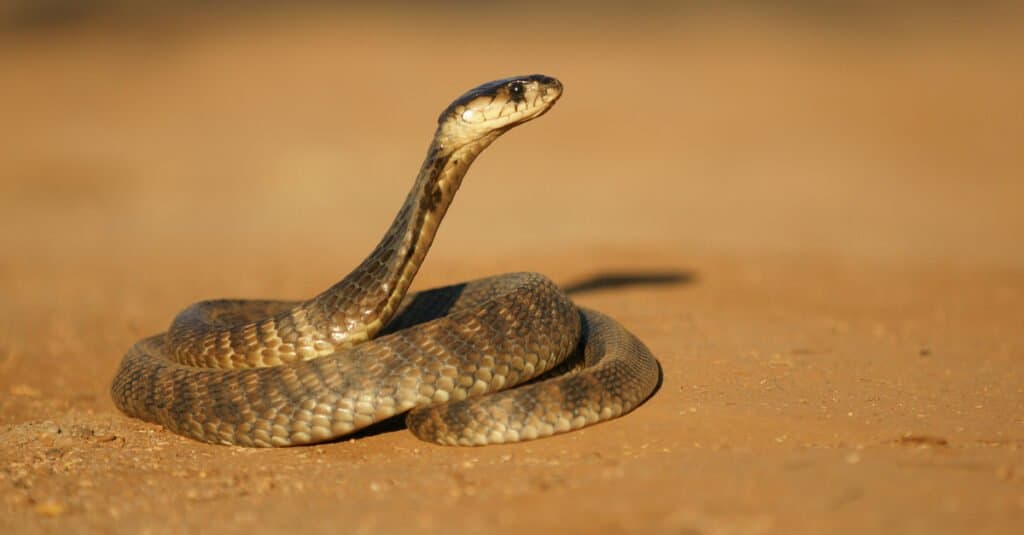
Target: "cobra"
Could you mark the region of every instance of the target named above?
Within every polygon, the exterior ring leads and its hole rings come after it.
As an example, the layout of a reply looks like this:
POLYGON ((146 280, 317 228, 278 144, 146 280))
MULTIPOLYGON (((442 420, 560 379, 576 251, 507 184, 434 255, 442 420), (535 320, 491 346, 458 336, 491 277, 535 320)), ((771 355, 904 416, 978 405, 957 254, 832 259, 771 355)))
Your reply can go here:
POLYGON ((661 374, 658 363, 646 346, 614 320, 598 312, 577 307, 565 293, 543 275, 532 273, 507 274, 406 295, 469 166, 484 149, 508 130, 545 114, 563 93, 562 83, 548 76, 534 75, 491 81, 467 92, 442 111, 425 160, 408 195, 381 241, 353 271, 321 294, 304 301, 216 300, 195 303, 177 315, 167 332, 139 340, 124 356, 110 389, 115 403, 125 414, 162 425, 170 431, 206 442, 257 447, 300 445, 331 440, 407 411, 406 425, 418 438, 442 444, 477 445, 520 441, 552 435, 617 417, 635 408, 653 392, 661 374))

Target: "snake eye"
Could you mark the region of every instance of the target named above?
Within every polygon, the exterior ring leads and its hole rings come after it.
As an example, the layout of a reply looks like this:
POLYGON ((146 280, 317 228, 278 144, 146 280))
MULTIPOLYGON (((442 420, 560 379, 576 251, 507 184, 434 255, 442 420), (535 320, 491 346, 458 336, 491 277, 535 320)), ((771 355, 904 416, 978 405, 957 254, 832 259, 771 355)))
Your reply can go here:
POLYGON ((520 81, 514 81, 508 84, 507 88, 510 99, 514 102, 522 102, 525 98, 525 88, 524 84, 520 81))

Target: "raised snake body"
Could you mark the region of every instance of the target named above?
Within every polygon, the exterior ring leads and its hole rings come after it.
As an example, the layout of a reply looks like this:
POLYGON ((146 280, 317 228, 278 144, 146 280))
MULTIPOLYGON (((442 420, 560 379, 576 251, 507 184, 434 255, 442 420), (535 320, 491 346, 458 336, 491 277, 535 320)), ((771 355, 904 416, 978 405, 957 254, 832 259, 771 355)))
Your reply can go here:
POLYGON ((297 302, 238 300, 203 301, 187 308, 176 317, 168 332, 140 340, 124 356, 111 390, 114 403, 126 414, 161 424, 172 431, 206 442, 250 446, 283 446, 326 441, 411 409, 406 424, 419 438, 444 444, 477 445, 532 439, 574 429, 627 413, 649 396, 658 382, 659 366, 649 350, 622 326, 601 313, 579 308, 553 283, 540 274, 516 273, 405 295, 467 170, 478 154, 505 131, 545 113, 562 94, 561 82, 547 76, 532 75, 489 82, 462 95, 442 112, 433 141, 414 185, 390 228, 370 255, 344 279, 311 300, 297 302))

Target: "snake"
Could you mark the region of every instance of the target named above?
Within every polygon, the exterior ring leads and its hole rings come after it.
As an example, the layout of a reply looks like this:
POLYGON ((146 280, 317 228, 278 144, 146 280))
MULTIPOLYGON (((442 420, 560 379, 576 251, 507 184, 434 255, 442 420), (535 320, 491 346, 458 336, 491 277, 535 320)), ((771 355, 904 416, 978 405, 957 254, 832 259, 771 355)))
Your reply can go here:
POLYGON ((174 433, 207 443, 253 447, 293 446, 334 440, 406 412, 406 427, 420 440, 445 445, 481 445, 517 442, 558 434, 624 415, 651 397, 660 380, 660 365, 649 349, 622 325, 603 313, 579 307, 552 280, 538 273, 510 273, 413 293, 407 292, 468 169, 480 153, 506 131, 545 114, 564 92, 560 80, 538 74, 494 80, 467 91, 444 109, 415 182, 387 231, 369 255, 339 282, 310 299, 297 301, 224 299, 197 302, 178 313, 166 332, 138 340, 124 355, 110 388, 114 404, 126 415, 157 424, 174 433))

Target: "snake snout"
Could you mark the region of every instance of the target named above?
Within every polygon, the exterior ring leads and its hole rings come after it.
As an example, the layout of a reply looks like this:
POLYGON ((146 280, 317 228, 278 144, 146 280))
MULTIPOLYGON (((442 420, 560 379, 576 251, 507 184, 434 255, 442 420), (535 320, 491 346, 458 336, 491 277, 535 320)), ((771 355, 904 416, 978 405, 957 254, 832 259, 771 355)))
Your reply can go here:
POLYGON ((558 79, 543 75, 537 75, 537 82, 542 89, 541 97, 547 102, 552 102, 561 96, 563 88, 562 84, 558 79))

